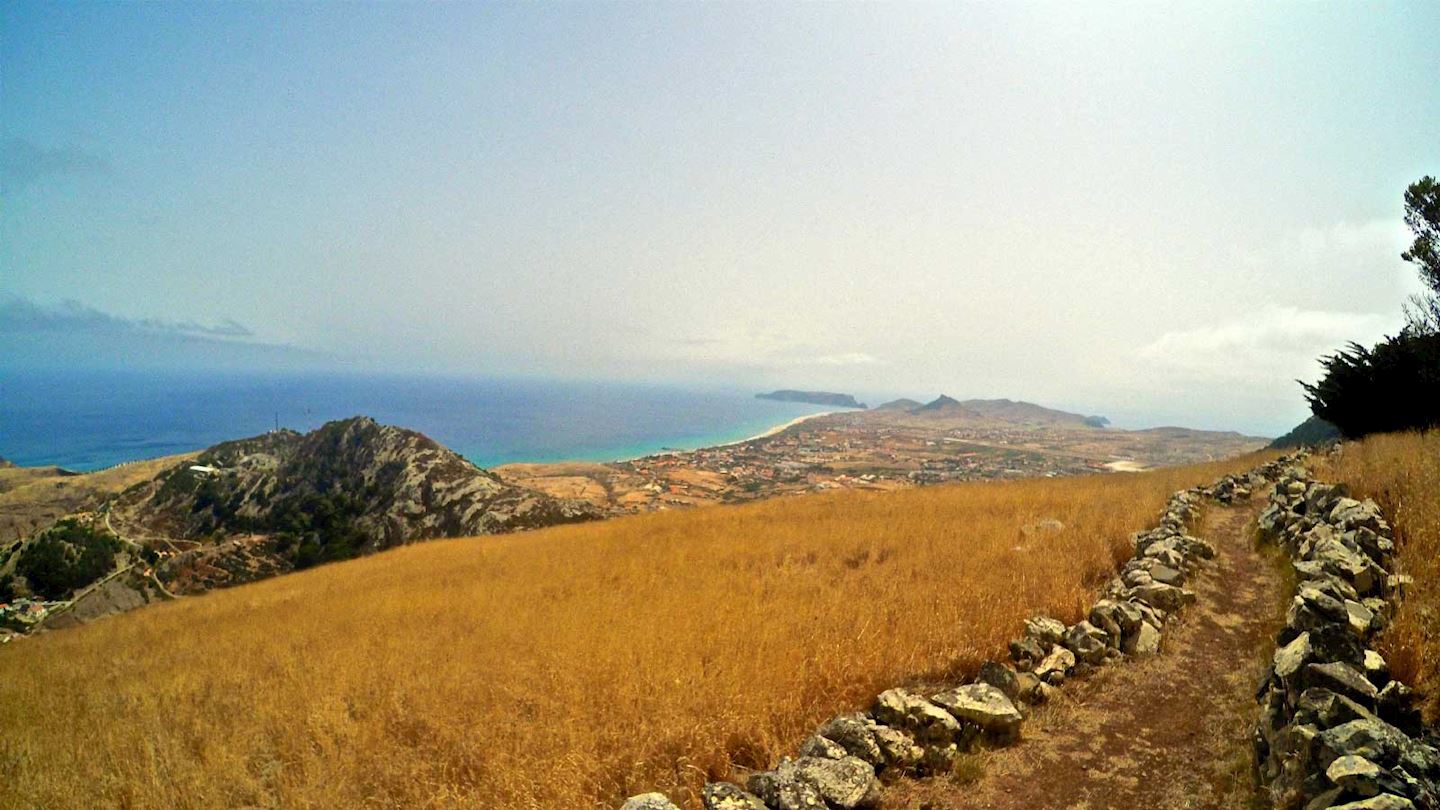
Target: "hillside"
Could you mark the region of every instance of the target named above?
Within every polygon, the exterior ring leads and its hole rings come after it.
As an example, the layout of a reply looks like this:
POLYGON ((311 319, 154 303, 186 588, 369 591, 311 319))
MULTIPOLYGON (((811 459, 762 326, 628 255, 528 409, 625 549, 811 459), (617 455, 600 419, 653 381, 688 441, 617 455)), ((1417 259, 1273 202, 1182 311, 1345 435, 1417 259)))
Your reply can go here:
POLYGON ((1089 424, 1085 415, 1058 410, 1023 401, 1014 401, 1007 399, 972 399, 958 403, 962 406, 974 412, 984 419, 1021 424, 1044 425, 1062 425, 1072 427, 1083 427, 1089 424))
POLYGON ((108 498, 137 483, 148 479, 160 472, 193 457, 190 453, 121 465, 109 469, 88 473, 77 473, 57 467, 22 467, 12 466, 0 468, 0 548, 23 539, 51 526, 61 518, 72 513, 95 510, 108 498))
POLYGON ((945 418, 979 419, 981 415, 951 397, 943 394, 921 406, 910 411, 911 414, 928 417, 945 418))
POLYGON ((420 433, 359 417, 328 423, 307 435, 285 430, 217 445, 124 492, 111 510, 123 533, 215 545, 237 535, 246 538, 244 553, 274 557, 279 568, 303 568, 319 562, 346 559, 417 540, 497 533, 594 519, 600 514, 586 503, 553 497, 506 483, 420 433))
POLYGON ((1269 447, 1276 449, 1286 449, 1304 446, 1313 446, 1336 441, 1342 438, 1338 429, 1332 424, 1317 416, 1312 415, 1290 431, 1274 440, 1269 447))
POLYGON ((971 674, 980 662, 1000 655, 1034 610, 1071 622, 1082 617, 1100 585, 1133 550, 1129 533, 1150 525, 1172 491, 1255 466, 1255 457, 1147 473, 937 486, 890 493, 839 492, 735 506, 659 513, 495 538, 485 543, 441 540, 179 601, 12 644, 0 654, 0 761, 27 763, 7 772, 7 789, 18 807, 300 806, 610 808, 637 791, 662 790, 698 808, 697 785, 747 766, 766 766, 795 748, 820 719, 866 705, 881 688, 904 682, 971 674))

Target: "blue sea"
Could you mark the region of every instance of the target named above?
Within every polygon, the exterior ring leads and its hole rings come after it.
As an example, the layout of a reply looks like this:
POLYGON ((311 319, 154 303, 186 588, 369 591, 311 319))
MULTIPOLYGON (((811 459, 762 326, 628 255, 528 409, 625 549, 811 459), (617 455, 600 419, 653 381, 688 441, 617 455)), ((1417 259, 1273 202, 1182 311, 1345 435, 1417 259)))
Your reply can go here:
POLYGON ((95 470, 123 462, 200 449, 225 440, 253 436, 277 425, 306 432, 330 420, 363 414, 383 422, 420 431, 484 467, 519 461, 620 460, 671 449, 692 449, 746 438, 825 407, 755 399, 752 391, 525 379, 298 373, 285 374, 0 371, 0 457, 22 465, 57 465, 76 470, 95 470))

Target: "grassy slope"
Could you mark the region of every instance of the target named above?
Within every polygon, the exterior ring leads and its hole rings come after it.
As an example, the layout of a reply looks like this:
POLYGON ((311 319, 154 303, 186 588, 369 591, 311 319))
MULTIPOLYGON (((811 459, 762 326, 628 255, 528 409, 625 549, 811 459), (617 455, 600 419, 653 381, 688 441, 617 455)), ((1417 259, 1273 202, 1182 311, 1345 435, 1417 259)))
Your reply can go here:
POLYGON ((612 807, 626 794, 658 788, 690 803, 704 778, 723 776, 732 764, 761 765, 794 748, 813 724, 838 711, 863 706, 878 690, 907 680, 968 672, 986 657, 1000 656, 1023 619, 1038 607, 1074 621, 1116 562, 1129 554, 1127 534, 1151 523, 1169 492, 1258 464, 1254 457, 1142 474, 958 485, 882 494, 847 492, 773 500, 755 505, 655 514, 484 540, 437 541, 131 613, 0 649, 0 784, 16 806, 74 807, 355 806, 400 807, 612 807), (1025 537, 1020 527, 1052 516, 1066 523, 1063 532, 1025 537))
POLYGON ((1380 647, 1398 678, 1418 687, 1427 696, 1424 705, 1427 722, 1440 722, 1440 430, 1422 434, 1413 433, 1372 436, 1359 443, 1346 443, 1330 474, 1349 485, 1356 497, 1373 497, 1384 509, 1396 531, 1400 571, 1416 578, 1390 627, 1381 638, 1380 647))
POLYGON ((108 495, 116 493, 138 482, 149 479, 168 467, 194 457, 194 452, 138 462, 80 475, 57 475, 52 468, 0 468, 0 545, 6 544, 48 527, 61 517, 71 512, 94 508, 108 495))

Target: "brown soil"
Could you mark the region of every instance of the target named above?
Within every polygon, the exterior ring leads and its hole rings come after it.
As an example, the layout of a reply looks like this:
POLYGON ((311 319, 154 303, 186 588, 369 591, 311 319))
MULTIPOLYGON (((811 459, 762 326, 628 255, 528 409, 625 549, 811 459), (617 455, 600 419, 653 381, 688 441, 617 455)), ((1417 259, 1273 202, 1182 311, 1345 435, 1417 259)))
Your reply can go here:
POLYGON ((886 790, 884 810, 930 810, 1050 808, 1073 810, 1149 808, 1241 808, 1258 807, 1250 769, 1250 741, 1255 713, 1253 690, 1282 620, 1284 585, 1273 561, 1257 552, 1250 533, 1261 498, 1248 507, 1210 509, 1204 534, 1221 553, 1188 583, 1199 599, 1166 628, 1162 656, 1103 668, 1093 677, 1066 685, 1049 704, 1025 722, 1025 740, 1015 747, 975 755, 948 777, 896 784, 886 790))

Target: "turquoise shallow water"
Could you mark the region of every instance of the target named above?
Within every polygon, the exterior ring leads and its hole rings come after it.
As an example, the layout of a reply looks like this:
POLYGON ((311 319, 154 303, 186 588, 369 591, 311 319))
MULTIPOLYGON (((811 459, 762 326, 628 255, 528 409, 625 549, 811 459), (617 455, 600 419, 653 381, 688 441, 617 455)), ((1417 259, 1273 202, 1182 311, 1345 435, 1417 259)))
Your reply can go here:
POLYGON ((309 430, 327 421, 359 414, 423 432, 484 467, 519 461, 616 460, 672 449, 690 449, 747 438, 802 415, 824 411, 826 407, 755 399, 752 392, 627 384, 429 376, 318 374, 191 374, 139 372, 26 372, 0 373, 0 456, 22 465, 56 464, 78 470, 94 470, 122 462, 203 448, 224 440, 260 434, 277 424, 299 430, 309 430))

